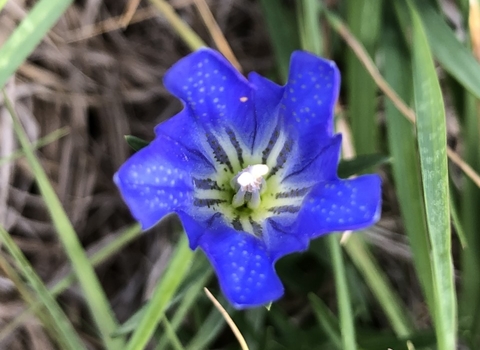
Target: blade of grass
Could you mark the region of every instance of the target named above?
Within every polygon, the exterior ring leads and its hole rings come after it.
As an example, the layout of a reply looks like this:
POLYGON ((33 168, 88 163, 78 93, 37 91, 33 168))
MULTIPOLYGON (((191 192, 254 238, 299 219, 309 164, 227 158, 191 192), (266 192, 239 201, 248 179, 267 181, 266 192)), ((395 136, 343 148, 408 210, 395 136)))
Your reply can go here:
MULTIPOLYGON (((211 268, 207 267, 196 283, 189 288, 187 292, 183 298, 181 303, 177 309, 174 315, 171 319, 171 324, 174 331, 176 331, 184 320, 188 312, 194 304, 194 303, 201 294, 202 290, 212 276, 213 272, 211 268)), ((167 349, 169 340, 164 334, 158 341, 157 350, 167 349)))
POLYGON ((170 24, 175 31, 185 42, 190 49, 194 51, 200 48, 200 47, 207 46, 203 41, 182 19, 176 12, 174 8, 167 2, 163 0, 150 0, 153 6, 154 6, 160 11, 170 24))
POLYGON ((10 36, 0 49, 0 88, 3 88, 7 80, 17 69, 33 51, 73 1, 74 0, 42 0, 37 2, 13 33, 10 36))
MULTIPOLYGON (((14 284, 22 298, 27 304, 31 304, 35 302, 35 296, 31 292, 30 288, 24 283, 21 277, 17 272, 8 262, 6 258, 7 257, 0 253, 0 271, 3 271, 10 280, 14 284)), ((37 311, 36 315, 42 324, 46 331, 54 341, 58 343, 61 348, 68 348, 69 344, 65 342, 62 336, 58 334, 59 332, 55 324, 52 320, 49 313, 42 308, 37 311)))
POLYGON ((41 280, 39 276, 35 273, 33 268, 14 241, 8 232, 0 225, 0 238, 3 245, 14 260, 17 267, 21 272, 23 276, 35 292, 36 296, 47 311, 50 319, 57 332, 55 340, 59 341, 64 349, 87 349, 78 336, 69 320, 41 280))
MULTIPOLYGON (((428 305, 434 306, 433 293, 433 283, 431 273, 432 269, 429 257, 430 248, 426 220, 419 161, 416 146, 416 140, 413 126, 405 118, 401 118, 400 113, 389 99, 385 100, 385 111, 389 149, 392 156, 392 167, 396 190, 400 206, 401 213, 412 252, 414 261, 414 265, 428 305)), ((386 80, 402 99, 407 101, 411 99, 412 82, 411 73, 411 64, 407 49, 403 45, 393 18, 388 17, 388 22, 385 26, 382 44, 386 64, 384 68, 386 80)))
POLYGON ((174 329, 168 319, 164 316, 161 321, 161 322, 164 327, 166 336, 168 337, 169 341, 169 342, 174 350, 184 350, 184 348, 182 344, 176 334, 174 329))
POLYGON ((288 76, 290 56, 293 51, 299 48, 299 42, 297 28, 294 15, 292 12, 285 8, 285 3, 276 1, 266 0, 262 0, 260 1, 264 14, 267 27, 272 43, 273 50, 276 58, 279 75, 281 79, 281 82, 285 82, 288 76))
POLYGON ((348 239, 344 245, 345 250, 363 277, 385 313, 396 335, 400 337, 407 337, 414 332, 414 327, 409 316, 404 312, 408 309, 394 292, 387 278, 381 270, 377 261, 369 251, 367 246, 362 238, 359 234, 353 234, 348 239))
POLYGON ((336 349, 342 349, 342 339, 337 321, 332 313, 320 298, 313 294, 309 294, 309 298, 313 311, 319 325, 324 331, 336 349))
MULTIPOLYGON (((69 134, 69 127, 64 127, 54 131, 43 137, 38 140, 31 145, 32 149, 38 149, 51 143, 69 134)), ((7 156, 0 158, 0 166, 12 161, 19 159, 25 155, 22 150, 18 150, 7 156)))
POLYGON ((39 188, 51 216, 59 238, 63 245, 66 253, 71 262, 85 296, 85 300, 90 310, 91 315, 94 320, 99 331, 103 342, 108 349, 119 349, 123 348, 123 342, 121 338, 113 339, 109 336, 117 328, 117 323, 114 316, 107 299, 93 268, 89 261, 72 225, 65 212, 45 172, 36 156, 34 154, 25 132, 5 91, 3 90, 4 101, 8 110, 12 117, 15 132, 34 175, 39 188))
MULTIPOLYGON (((112 256, 139 235, 141 229, 139 224, 135 224, 132 226, 124 230, 108 244, 93 254, 90 259, 92 265, 97 266, 112 256)), ((14 318, 14 319, 1 329, 0 334, 0 342, 4 339, 20 325, 27 320, 30 314, 40 308, 42 304, 40 301, 36 301, 26 309, 14 318)), ((76 277, 74 273, 70 272, 48 290, 52 296, 57 296, 69 287, 76 281, 76 277)))
POLYGON ((190 249, 188 244, 188 240, 185 234, 182 234, 175 251, 162 278, 158 283, 148 304, 145 312, 137 327, 127 345, 126 350, 142 350, 147 344, 164 314, 165 309, 180 284, 187 273, 194 255, 190 249))
MULTIPOLYGON (((194 337, 192 338, 187 347, 187 350, 207 349, 209 345, 226 326, 225 320, 214 306, 211 311, 206 318, 203 319, 202 325, 196 332, 194 337)), ((232 311, 232 308, 227 308, 227 311, 232 311)))
MULTIPOLYGON (((355 54, 350 49, 347 53, 346 80, 346 87, 348 103, 348 112, 355 148, 358 154, 369 154, 378 151, 379 139, 378 129, 376 120, 377 102, 376 94, 377 92, 377 86, 355 54)), ((377 42, 379 35, 383 0, 356 0, 354 1, 347 1, 347 23, 352 33, 364 46, 367 52, 373 57, 377 42)))
POLYGON ((475 96, 480 99, 480 64, 474 57, 467 47, 459 41, 452 30, 447 23, 432 5, 426 1, 420 0, 415 0, 415 5, 427 36, 429 45, 435 58, 442 66, 449 73, 461 84, 475 96))
POLYGON ((418 13, 411 5, 412 37, 414 96, 417 119, 417 127, 418 143, 422 173, 427 223, 431 246, 432 271, 434 290, 435 309, 433 313, 439 350, 456 349, 456 301, 451 250, 448 174, 446 135, 446 120, 442 94, 424 28, 418 13))
MULTIPOLYGON (((471 348, 480 348, 480 330, 477 326, 478 312, 480 308, 480 277, 478 273, 480 266, 480 260, 477 253, 480 248, 480 238, 478 234, 480 230, 480 219, 478 213, 478 209, 480 205, 480 189, 469 179, 465 177, 460 200, 460 214, 456 220, 454 214, 456 213, 455 206, 452 206, 453 223, 457 223, 456 231, 460 232, 463 227, 468 247, 462 253, 461 269, 462 281, 459 302, 459 322, 461 330, 466 329, 470 336, 471 348)), ((480 151, 478 147, 478 141, 480 137, 480 103, 478 98, 471 94, 465 94, 463 123, 464 157, 475 170, 480 170, 480 151)), ((480 4, 479 0, 474 0, 464 5, 469 7, 465 12, 469 17, 469 31, 471 42, 471 49, 477 61, 480 61, 480 4)))
MULTIPOLYGON (((323 11, 332 27, 347 43, 364 65, 378 86, 392 102, 401 113, 404 116, 414 124, 416 121, 416 116, 414 112, 398 95, 385 80, 380 73, 372 59, 365 50, 361 44, 349 31, 340 18, 322 6, 323 11)), ((454 152, 451 148, 447 147, 447 154, 450 160, 455 164, 480 188, 480 175, 473 170, 458 154, 454 152)))
POLYGON ((301 46, 303 50, 306 50, 323 57, 324 48, 323 47, 324 41, 322 35, 322 30, 319 19, 320 9, 319 1, 314 0, 302 0, 297 3, 297 20, 299 27, 299 34, 301 46))
POLYGON ((338 307, 339 311, 339 316, 342 344, 342 349, 347 350, 353 350, 357 349, 355 337, 355 331, 354 322, 351 303, 342 252, 338 236, 333 234, 328 236, 328 242, 332 257, 333 268, 334 272, 338 307))
MULTIPOLYGON (((206 258, 198 251, 192 259, 195 261, 195 265, 190 270, 187 275, 183 280, 175 293, 174 297, 169 300, 164 312, 169 311, 180 302, 183 304, 185 299, 190 293, 192 289, 195 290, 202 279, 207 275, 211 275, 212 271, 206 258)), ((137 328, 140 321, 143 317, 148 307, 148 302, 140 308, 116 330, 115 335, 128 334, 133 332, 137 328)), ((172 326, 175 327, 175 316, 172 320, 172 326)), ((201 285, 199 291, 205 286, 201 285)), ((180 310, 180 305, 176 310, 180 310)))

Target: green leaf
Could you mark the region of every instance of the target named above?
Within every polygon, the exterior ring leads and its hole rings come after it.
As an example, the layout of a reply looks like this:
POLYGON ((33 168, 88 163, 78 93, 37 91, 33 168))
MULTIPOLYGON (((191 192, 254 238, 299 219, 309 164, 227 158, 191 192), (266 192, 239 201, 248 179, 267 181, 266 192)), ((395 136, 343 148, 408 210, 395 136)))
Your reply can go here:
MULTIPOLYGON (((347 62, 345 79, 348 104, 348 114, 351 125, 351 129, 354 143, 357 154, 368 154, 378 151, 379 143, 379 136, 376 118, 377 112, 377 87, 370 75, 352 50, 347 50, 346 54, 347 58, 347 62)), ((347 24, 350 30, 363 45, 369 54, 373 57, 380 32, 380 26, 383 0, 356 0, 346 2, 347 10, 347 24)))
POLYGON ((458 82, 478 98, 480 98, 480 64, 473 56, 466 46, 459 41, 452 30, 446 22, 433 6, 426 1, 422 0, 415 0, 416 7, 418 11, 418 15, 422 22, 433 54, 445 70, 458 80, 458 82))
MULTIPOLYGON (((195 335, 190 342, 186 348, 189 350, 207 349, 209 345, 215 338, 223 329, 227 325, 221 313, 213 306, 211 310, 202 323, 202 326, 197 331, 195 335)), ((229 314, 234 310, 228 306, 226 310, 229 314)))
POLYGON ((349 160, 343 160, 339 163, 338 172, 338 176, 341 178, 347 178, 353 175, 358 174, 383 164, 391 160, 387 156, 380 154, 368 154, 366 155, 361 155, 349 160))
POLYGON ((338 235, 331 234, 327 237, 332 257, 333 266, 338 306, 342 344, 342 349, 347 350, 353 350, 357 349, 355 337, 355 329, 352 308, 349 291, 349 287, 347 281, 342 251, 340 244, 338 235))
POLYGON ((144 140, 135 136, 131 135, 127 135, 126 134, 125 139, 127 143, 134 151, 138 151, 143 148, 149 145, 150 142, 144 140))
MULTIPOLYGON (((392 170, 401 213, 413 255, 414 265, 428 305, 433 307, 434 303, 433 296, 433 282, 431 274, 432 269, 429 256, 430 249, 429 238, 427 228, 419 159, 416 145, 415 128, 399 111, 389 99, 385 99, 385 112, 388 140, 391 157, 392 170)), ((388 12, 388 19, 383 32, 382 46, 385 56, 385 63, 384 71, 385 79, 404 101, 410 101, 412 97, 412 85, 411 58, 407 49, 402 42, 400 33, 392 14, 388 12)))
POLYGON ((260 2, 262 6, 267 26, 271 39, 273 48, 276 58, 278 68, 282 82, 285 82, 288 76, 290 56, 293 51, 299 48, 299 41, 297 27, 295 19, 294 12, 286 8, 284 2, 273 1, 269 0, 261 0, 260 2))
POLYGON ((319 14, 321 9, 320 4, 317 0, 302 0, 297 2, 297 22, 299 26, 299 35, 302 49, 313 53, 320 56, 323 56, 323 46, 324 40, 322 36, 322 31, 319 14))
POLYGON ((126 347, 127 350, 143 350, 153 334, 160 321, 163 317, 165 309, 172 298, 175 292, 187 273, 194 255, 190 249, 188 244, 188 240, 185 234, 183 234, 179 241, 166 270, 154 291, 151 299, 148 303, 145 311, 136 329, 126 347))
POLYGON ((37 297, 41 302, 47 311, 56 331, 56 341, 59 342, 62 348, 75 350, 80 349, 87 349, 82 342, 75 331, 71 323, 44 284, 20 249, 6 230, 0 225, 0 238, 2 243, 13 258, 17 266, 26 280, 35 292, 37 297))
POLYGON ((362 237, 358 233, 350 236, 344 246, 346 251, 357 268, 364 278, 367 284, 378 301, 386 315, 396 334, 401 337, 407 337, 413 332, 414 328, 408 314, 408 309, 394 291, 387 278, 376 260, 370 252, 362 237))
MULTIPOLYGON (((119 234, 108 244, 101 248, 91 256, 90 260, 93 266, 97 266, 112 256, 129 243, 140 234, 141 229, 139 224, 135 224, 124 230, 119 234)), ((29 315, 39 309, 42 305, 41 301, 37 300, 28 308, 17 316, 11 321, 7 325, 3 326, 0 332, 0 342, 13 332, 19 325, 28 319, 29 315)), ((49 291, 53 296, 57 296, 69 287, 76 281, 76 277, 74 273, 70 272, 50 288, 49 291)))
POLYGON ((0 49, 0 88, 3 88, 7 80, 19 67, 33 51, 73 1, 74 0, 42 0, 37 2, 32 9, 0 49))
POLYGON ((412 27, 413 74, 415 107, 417 118, 417 127, 418 143, 422 173, 427 222, 431 248, 432 270, 434 287, 435 310, 431 310, 433 314, 439 350, 450 350, 456 348, 456 332, 457 328, 456 301, 451 250, 451 238, 450 225, 447 150, 446 139, 446 120, 442 94, 426 35, 419 15, 410 3, 412 27))
POLYGON ((311 305, 318 323, 324 331, 336 349, 342 349, 342 340, 339 327, 338 321, 331 311, 328 308, 321 299, 316 296, 316 294, 309 294, 310 303, 311 305))
MULTIPOLYGON (((65 127, 54 131, 34 142, 31 146, 34 149, 38 149, 55 141, 65 136, 69 133, 69 127, 65 127)), ((24 152, 22 150, 18 150, 7 156, 0 158, 0 167, 4 164, 15 160, 20 158, 24 156, 24 152)))

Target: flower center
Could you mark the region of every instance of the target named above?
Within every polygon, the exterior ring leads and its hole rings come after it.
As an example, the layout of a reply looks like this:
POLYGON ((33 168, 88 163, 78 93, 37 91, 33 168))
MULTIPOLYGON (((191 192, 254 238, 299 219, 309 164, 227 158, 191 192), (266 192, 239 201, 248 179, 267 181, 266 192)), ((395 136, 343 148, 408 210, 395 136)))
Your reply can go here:
POLYGON ((264 177, 269 171, 269 167, 264 164, 255 164, 249 166, 242 170, 236 175, 232 179, 230 183, 231 187, 235 190, 235 194, 232 199, 232 207, 237 208, 245 205, 251 209, 256 209, 259 207, 261 200, 261 195, 266 191, 266 182, 264 177))

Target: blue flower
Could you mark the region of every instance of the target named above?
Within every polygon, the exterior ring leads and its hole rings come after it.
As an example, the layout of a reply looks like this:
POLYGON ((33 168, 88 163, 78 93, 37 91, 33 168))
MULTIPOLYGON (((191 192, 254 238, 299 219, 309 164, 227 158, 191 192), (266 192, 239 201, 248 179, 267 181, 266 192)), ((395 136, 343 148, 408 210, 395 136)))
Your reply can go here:
POLYGON ((184 103, 185 108, 177 115, 156 127, 154 141, 131 157, 119 170, 114 179, 131 211, 145 230, 152 227, 168 213, 175 212, 181 219, 192 249, 200 247, 212 263, 224 294, 236 308, 245 308, 267 304, 283 296, 283 286, 274 269, 275 262, 286 254, 306 250, 311 239, 333 231, 354 230, 368 227, 379 219, 381 203, 381 181, 377 175, 366 175, 347 180, 337 178, 337 168, 340 154, 341 134, 333 135, 333 115, 341 78, 335 64, 305 52, 295 52, 292 56, 288 82, 283 88, 255 73, 250 73, 247 79, 238 72, 218 53, 210 49, 202 49, 178 61, 165 75, 164 82, 167 89, 184 103))

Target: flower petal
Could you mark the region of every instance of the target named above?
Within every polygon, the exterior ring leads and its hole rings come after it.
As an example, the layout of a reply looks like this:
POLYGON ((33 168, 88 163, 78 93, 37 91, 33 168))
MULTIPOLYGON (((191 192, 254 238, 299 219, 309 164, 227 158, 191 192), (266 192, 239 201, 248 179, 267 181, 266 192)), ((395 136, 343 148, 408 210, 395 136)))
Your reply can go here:
POLYGON ((159 137, 146 147, 136 153, 126 161, 114 176, 114 180, 133 215, 141 223, 143 230, 151 227, 167 214, 173 211, 191 206, 193 194, 193 182, 191 176, 192 166, 199 165, 194 162, 188 162, 183 152, 181 146, 163 137, 159 137))
POLYGON ((381 178, 377 175, 365 175, 349 180, 343 180, 320 183, 313 188, 305 200, 297 219, 298 227, 294 228, 298 233, 312 238, 328 232, 336 231, 355 230, 367 227, 377 222, 380 216, 381 204, 381 178))
POLYGON ((256 128, 255 116, 253 112, 252 89, 247 80, 219 53, 210 49, 200 49, 177 62, 164 76, 164 85, 168 90, 184 102, 194 118, 207 131, 213 130, 218 131, 230 126, 236 131, 246 144, 252 145, 256 128))
POLYGON ((254 149, 263 144, 265 140, 269 140, 271 136, 279 122, 279 114, 280 102, 282 99, 284 88, 278 85, 266 78, 260 75, 255 72, 251 72, 248 77, 253 89, 253 96, 256 121, 256 135, 254 149))
POLYGON ((327 144, 308 160, 300 161, 295 164, 286 175, 282 181, 288 186, 295 187, 302 187, 307 186, 311 183, 316 183, 326 181, 334 181, 338 179, 337 174, 337 170, 340 157, 342 136, 340 133, 330 138, 328 145, 327 144))
POLYGON ((340 76, 338 69, 333 61, 326 60, 312 54, 305 52, 297 51, 292 54, 288 80, 282 102, 282 115, 297 129, 299 134, 297 136, 300 143, 300 149, 304 150, 306 156, 320 144, 322 146, 322 140, 327 139, 333 135, 333 119, 335 104, 339 94, 340 76))
POLYGON ((292 232, 281 224, 281 218, 278 219, 280 220, 268 219, 263 237, 272 261, 276 261, 280 258, 290 253, 303 251, 307 249, 309 241, 308 237, 292 232))
MULTIPOLYGON (((162 136, 181 146, 185 156, 188 157, 189 164, 204 164, 206 172, 204 175, 215 171, 214 160, 210 158, 208 153, 204 151, 202 141, 205 136, 205 132, 197 124, 191 115, 191 111, 188 109, 184 109, 173 117, 161 123, 155 127, 155 132, 157 136, 162 136)), ((196 172, 198 174, 198 168, 196 172)))
POLYGON ((252 235, 227 228, 220 230, 206 232, 200 239, 200 246, 203 250, 213 265, 218 277, 222 291, 229 301, 237 308, 260 306, 276 300, 283 295, 283 287, 276 273, 271 259, 263 242, 252 235))

